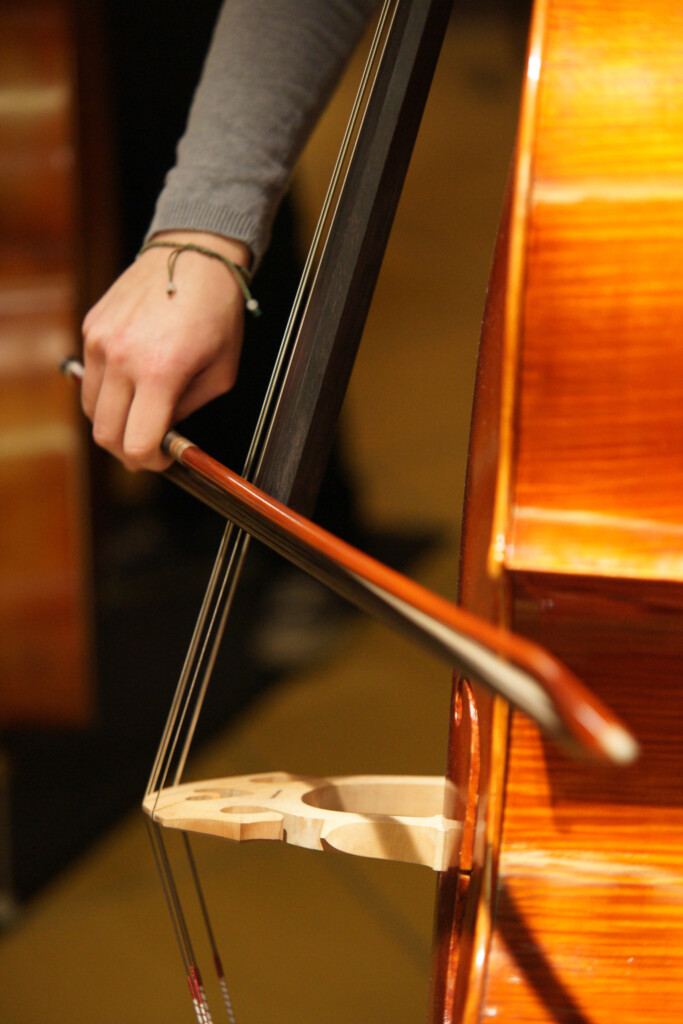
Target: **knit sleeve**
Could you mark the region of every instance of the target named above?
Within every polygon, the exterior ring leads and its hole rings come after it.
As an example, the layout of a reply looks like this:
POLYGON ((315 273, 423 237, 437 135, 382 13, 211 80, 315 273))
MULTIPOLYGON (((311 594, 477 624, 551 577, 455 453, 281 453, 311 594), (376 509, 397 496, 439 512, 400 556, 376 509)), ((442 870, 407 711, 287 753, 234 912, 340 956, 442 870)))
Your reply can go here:
POLYGON ((246 242, 257 264, 268 244, 272 222, 296 160, 378 0, 224 0, 183 137, 178 144, 176 165, 168 172, 148 234, 173 228, 209 231, 246 242))

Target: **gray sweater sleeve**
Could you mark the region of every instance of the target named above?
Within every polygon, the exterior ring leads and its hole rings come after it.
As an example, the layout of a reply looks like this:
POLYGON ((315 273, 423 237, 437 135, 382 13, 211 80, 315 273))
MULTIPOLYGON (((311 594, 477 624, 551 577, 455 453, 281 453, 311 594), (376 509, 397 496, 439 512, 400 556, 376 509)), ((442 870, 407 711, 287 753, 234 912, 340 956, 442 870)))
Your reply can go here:
POLYGON ((378 0, 224 0, 185 132, 178 145, 176 166, 168 172, 148 234, 173 228, 209 231, 246 242, 257 264, 268 244, 273 217, 287 185, 291 170, 378 0))

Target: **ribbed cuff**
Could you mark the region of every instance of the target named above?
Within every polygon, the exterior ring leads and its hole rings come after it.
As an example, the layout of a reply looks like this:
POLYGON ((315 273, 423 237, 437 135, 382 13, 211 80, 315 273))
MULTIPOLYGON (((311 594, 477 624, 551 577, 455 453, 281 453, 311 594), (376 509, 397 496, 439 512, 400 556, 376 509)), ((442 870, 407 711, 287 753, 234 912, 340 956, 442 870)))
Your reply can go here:
POLYGON ((270 224, 266 233, 261 222, 252 216, 236 212, 225 207, 212 205, 201 201, 165 199, 161 197, 144 240, 161 231, 181 230, 206 231, 242 242, 247 245, 252 254, 252 270, 256 269, 268 245, 270 238, 270 224))

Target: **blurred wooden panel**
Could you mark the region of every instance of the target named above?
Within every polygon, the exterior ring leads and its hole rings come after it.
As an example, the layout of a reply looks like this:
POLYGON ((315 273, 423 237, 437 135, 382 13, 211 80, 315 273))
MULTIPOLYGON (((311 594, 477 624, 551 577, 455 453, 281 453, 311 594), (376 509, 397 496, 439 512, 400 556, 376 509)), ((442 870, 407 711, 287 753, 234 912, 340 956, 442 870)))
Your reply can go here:
POLYGON ((88 547, 84 497, 85 485, 80 419, 74 395, 57 374, 58 362, 76 347, 79 305, 76 275, 78 244, 75 105, 75 34, 67 2, 4 2, 0 9, 0 213, 0 643, 0 723, 78 724, 87 721, 92 711, 88 599, 88 547))

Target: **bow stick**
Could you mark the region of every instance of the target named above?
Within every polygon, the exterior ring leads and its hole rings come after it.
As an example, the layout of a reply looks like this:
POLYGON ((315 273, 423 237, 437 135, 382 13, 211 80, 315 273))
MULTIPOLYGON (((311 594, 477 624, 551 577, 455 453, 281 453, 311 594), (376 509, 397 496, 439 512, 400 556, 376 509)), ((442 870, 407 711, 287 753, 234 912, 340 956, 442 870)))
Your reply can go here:
MULTIPOLYGON (((638 744, 615 715, 571 673, 569 669, 537 644, 479 618, 351 546, 254 486, 174 431, 167 432, 161 447, 176 463, 163 474, 248 533, 364 611, 413 640, 485 686, 531 717, 545 732, 570 747, 619 764, 631 763, 637 756, 638 744)), ((80 379, 84 371, 77 359, 67 359, 62 368, 67 375, 80 379)))

